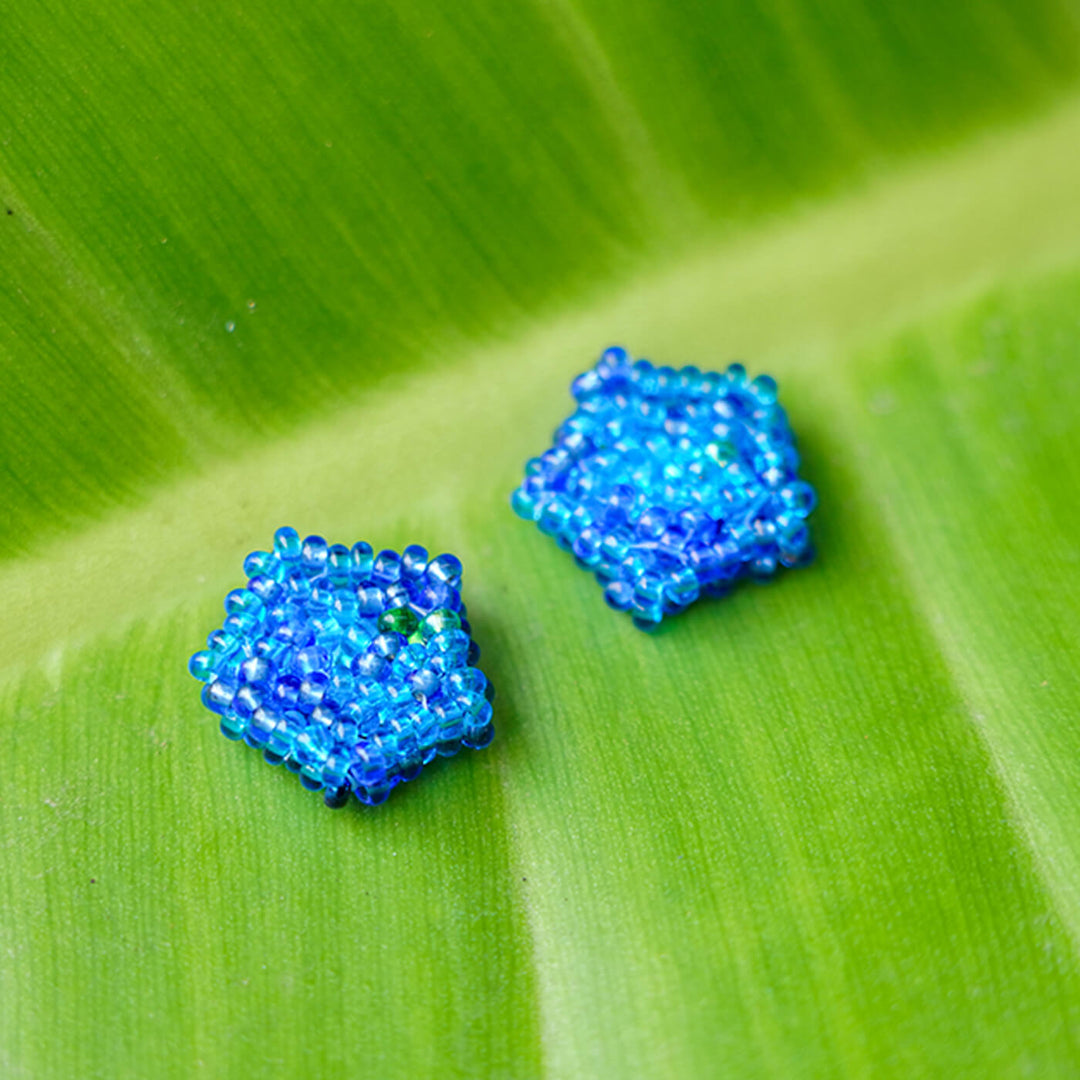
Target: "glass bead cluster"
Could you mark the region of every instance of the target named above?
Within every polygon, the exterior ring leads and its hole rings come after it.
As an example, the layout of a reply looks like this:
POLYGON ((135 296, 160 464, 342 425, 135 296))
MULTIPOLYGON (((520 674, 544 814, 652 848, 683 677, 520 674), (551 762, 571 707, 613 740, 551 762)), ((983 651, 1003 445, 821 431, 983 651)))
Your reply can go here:
POLYGON ((632 614, 636 626, 650 630, 703 595, 723 595, 741 578, 769 579, 780 566, 797 567, 813 559, 813 550, 806 520, 817 502, 813 488, 798 477, 799 456, 785 412, 777 401, 777 382, 763 374, 750 381, 742 364, 732 363, 724 373, 703 373, 691 365, 680 370, 631 359, 623 348, 605 350, 595 367, 576 378, 571 389, 578 408, 556 432, 553 446, 526 465, 524 481, 511 498, 513 510, 551 536, 602 583, 609 606, 632 614))
POLYGON ((431 558, 421 546, 375 552, 370 544, 330 545, 320 536, 301 538, 292 527, 277 530, 272 551, 254 551, 243 562, 248 584, 227 594, 224 625, 209 635, 206 649, 193 654, 189 672, 203 683, 202 702, 219 717, 222 733, 262 750, 267 762, 286 765, 310 790, 323 790, 328 806, 343 806, 351 792, 367 805, 380 804, 398 783, 412 779, 437 755, 451 756, 463 747, 482 749, 492 740, 492 686, 475 664, 479 656, 460 595, 462 563, 450 553, 431 558))

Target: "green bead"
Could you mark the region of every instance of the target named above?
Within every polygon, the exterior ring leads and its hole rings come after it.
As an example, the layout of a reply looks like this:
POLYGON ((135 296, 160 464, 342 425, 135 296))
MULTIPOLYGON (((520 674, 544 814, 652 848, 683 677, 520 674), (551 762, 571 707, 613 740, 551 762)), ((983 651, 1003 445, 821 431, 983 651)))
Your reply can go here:
POLYGON ((461 624, 459 614, 447 609, 437 609, 428 614, 421 625, 421 631, 426 640, 443 631, 460 628, 461 624))
POLYGON ((409 607, 401 607, 384 611, 380 616, 378 625, 381 632, 395 632, 400 633, 407 637, 411 636, 417 629, 418 625, 417 617, 409 607))
POLYGON ((738 451, 729 441, 723 440, 719 440, 708 444, 705 448, 705 453, 719 464, 724 465, 737 458, 738 451))

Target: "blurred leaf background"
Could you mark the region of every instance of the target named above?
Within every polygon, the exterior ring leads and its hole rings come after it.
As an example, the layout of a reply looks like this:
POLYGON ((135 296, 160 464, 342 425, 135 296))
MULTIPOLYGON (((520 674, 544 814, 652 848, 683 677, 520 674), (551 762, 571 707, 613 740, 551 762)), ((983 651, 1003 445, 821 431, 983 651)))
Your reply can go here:
POLYGON ((1080 12, 1066 0, 696 2, 374 3, 49 3, 9 8, 0 46, 0 589, 0 1072, 11 1077, 362 1075, 496 1077, 1076 1076, 1080 1069, 1080 688, 1075 663, 1080 611, 1080 12), (220 738, 185 669, 251 551, 283 523, 339 541, 453 550, 466 561, 466 597, 498 695, 493 748, 439 765, 376 811, 329 812, 289 776, 220 738), (716 367, 736 358, 777 376, 820 499, 817 566, 691 611, 652 638, 604 608, 598 587, 506 505, 521 468, 569 410, 568 381, 613 340, 660 362, 716 367))

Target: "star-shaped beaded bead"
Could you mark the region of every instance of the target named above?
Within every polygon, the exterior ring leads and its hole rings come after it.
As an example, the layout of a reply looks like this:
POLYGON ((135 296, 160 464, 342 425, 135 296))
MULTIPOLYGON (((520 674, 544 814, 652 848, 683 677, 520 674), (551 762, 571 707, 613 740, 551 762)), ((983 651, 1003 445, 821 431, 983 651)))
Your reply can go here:
POLYGON ((188 670, 204 684, 201 700, 217 715, 224 735, 262 750, 267 761, 296 771, 305 787, 324 791, 328 806, 343 806, 351 792, 366 805, 380 804, 397 784, 414 778, 436 755, 451 756, 463 747, 481 749, 491 742, 493 688, 475 664, 479 656, 460 595, 462 563, 450 553, 430 559, 422 546, 376 552, 366 543, 329 545, 316 535, 302 541, 295 530, 287 527, 277 531, 272 551, 255 551, 243 562, 248 584, 227 594, 224 625, 209 635, 206 649, 192 655, 188 670))
POLYGON ((749 380, 742 364, 731 364, 723 374, 656 366, 645 360, 632 361, 623 348, 607 349, 594 368, 577 377, 571 388, 578 407, 556 432, 554 446, 527 463, 524 480, 511 499, 513 510, 553 537, 602 583, 610 607, 630 612, 641 629, 651 629, 704 595, 724 595, 741 577, 768 579, 782 566, 798 567, 812 560, 813 550, 806 519, 816 504, 814 488, 798 477, 799 457, 785 411, 777 401, 777 384, 768 374, 749 380))

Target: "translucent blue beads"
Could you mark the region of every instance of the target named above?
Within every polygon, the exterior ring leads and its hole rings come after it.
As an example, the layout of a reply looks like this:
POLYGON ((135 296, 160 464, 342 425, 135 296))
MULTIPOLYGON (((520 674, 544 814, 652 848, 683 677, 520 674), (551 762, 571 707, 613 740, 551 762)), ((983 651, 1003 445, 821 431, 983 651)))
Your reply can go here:
POLYGON ((656 366, 645 360, 632 361, 623 348, 606 349, 595 367, 578 377, 570 387, 578 408, 556 432, 553 446, 526 464, 524 481, 510 499, 514 511, 550 535, 602 583, 609 606, 632 614, 635 624, 648 630, 705 595, 723 595, 741 578, 769 579, 780 566, 798 567, 814 558, 806 520, 817 502, 813 488, 798 477, 799 458, 786 414, 777 401, 777 383, 766 374, 750 380, 742 364, 731 364, 723 374, 656 366))
POLYGON ((431 558, 422 546, 377 552, 361 541, 350 548, 311 535, 302 541, 295 529, 278 529, 272 551, 253 551, 243 562, 248 584, 226 595, 224 625, 209 635, 206 648, 191 656, 189 672, 203 683, 202 700, 218 716, 223 734, 261 750, 269 763, 286 765, 310 790, 322 790, 327 806, 343 806, 351 793, 368 806, 382 802, 397 784, 414 778, 435 756, 451 756, 463 747, 481 749, 491 742, 493 687, 476 665, 479 655, 460 595, 462 563, 450 553, 431 558))

